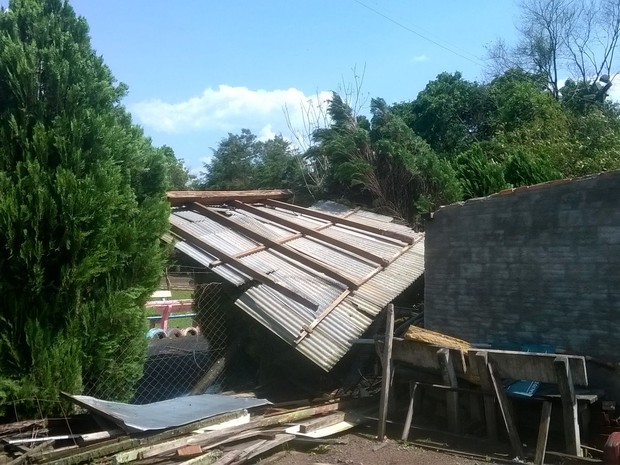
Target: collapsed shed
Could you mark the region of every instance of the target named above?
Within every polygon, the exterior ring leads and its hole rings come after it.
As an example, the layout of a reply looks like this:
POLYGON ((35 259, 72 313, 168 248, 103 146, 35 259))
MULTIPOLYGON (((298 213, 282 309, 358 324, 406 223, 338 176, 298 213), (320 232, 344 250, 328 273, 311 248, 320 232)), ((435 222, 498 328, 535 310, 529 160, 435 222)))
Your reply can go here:
POLYGON ((424 273, 424 235, 398 223, 391 217, 348 207, 331 202, 321 202, 308 209, 283 202, 291 193, 277 190, 273 191, 231 191, 169 192, 168 198, 173 208, 170 218, 171 234, 165 239, 173 243, 177 251, 212 271, 242 291, 235 301, 236 306, 323 370, 330 371, 367 329, 381 310, 413 284, 424 273))

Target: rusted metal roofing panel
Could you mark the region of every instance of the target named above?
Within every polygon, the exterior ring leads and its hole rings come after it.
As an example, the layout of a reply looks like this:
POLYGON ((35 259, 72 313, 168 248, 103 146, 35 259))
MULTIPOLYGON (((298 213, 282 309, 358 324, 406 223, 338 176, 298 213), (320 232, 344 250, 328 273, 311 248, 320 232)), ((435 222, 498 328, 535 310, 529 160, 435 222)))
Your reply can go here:
MULTIPOLYGON (((322 203, 323 211, 362 223, 396 231, 410 236, 418 240, 413 245, 351 227, 331 224, 327 221, 288 211, 283 207, 266 209, 271 213, 294 223, 311 228, 323 227, 321 233, 370 252, 391 261, 384 269, 352 252, 348 252, 314 238, 302 236, 286 242, 286 246, 332 268, 345 276, 358 281, 368 279, 334 307, 334 303, 347 289, 346 285, 314 270, 277 251, 269 249, 233 230, 218 223, 216 217, 209 219, 192 211, 175 211, 171 217, 171 224, 181 224, 195 235, 232 256, 239 254, 239 262, 267 276, 274 282, 318 305, 316 311, 285 296, 267 284, 257 283, 245 290, 236 302, 238 307, 323 369, 330 370, 350 349, 354 339, 359 338, 367 329, 376 315, 419 277, 424 272, 424 249, 423 236, 406 227, 392 222, 391 218, 372 213, 357 211, 331 203, 322 203), (296 342, 304 328, 311 324, 315 328, 300 342, 296 342), (327 316, 320 314, 326 309, 331 310, 327 316), (314 321, 321 315, 320 324, 314 321)), ((240 209, 226 212, 227 218, 272 240, 279 240, 297 233, 293 230, 278 224, 276 220, 264 218, 240 209)), ((235 285, 241 285, 252 280, 235 269, 233 265, 223 263, 195 245, 181 241, 175 247, 235 285)))

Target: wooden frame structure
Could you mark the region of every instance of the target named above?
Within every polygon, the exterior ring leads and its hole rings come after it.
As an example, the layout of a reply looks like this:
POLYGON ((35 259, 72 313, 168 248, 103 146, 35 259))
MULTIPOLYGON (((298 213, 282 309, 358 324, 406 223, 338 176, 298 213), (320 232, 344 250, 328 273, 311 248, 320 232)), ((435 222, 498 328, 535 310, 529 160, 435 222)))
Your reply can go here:
MULTIPOLYGON (((451 431, 457 433, 459 428, 458 411, 458 392, 471 392, 471 390, 459 388, 457 377, 478 376, 484 403, 486 430, 491 440, 497 441, 497 410, 499 412, 514 455, 522 459, 526 456, 511 411, 510 402, 500 379, 528 379, 557 385, 560 391, 567 453, 576 456, 583 456, 580 439, 580 428, 578 418, 578 397, 575 393, 575 385, 587 386, 588 382, 585 357, 579 356, 480 349, 472 349, 467 352, 407 340, 390 338, 389 349, 387 343, 383 346, 377 341, 377 349, 381 353, 383 348, 382 364, 391 368, 394 359, 419 368, 432 369, 441 373, 444 385, 432 385, 414 381, 410 381, 410 398, 402 439, 407 441, 411 425, 416 394, 420 385, 446 390, 448 419, 451 431)), ((543 398, 535 460, 536 465, 544 464, 552 404, 549 399, 543 398)), ((382 399, 388 399, 389 384, 382 385, 382 399)), ((385 417, 380 417, 380 430, 385 421, 385 417)))

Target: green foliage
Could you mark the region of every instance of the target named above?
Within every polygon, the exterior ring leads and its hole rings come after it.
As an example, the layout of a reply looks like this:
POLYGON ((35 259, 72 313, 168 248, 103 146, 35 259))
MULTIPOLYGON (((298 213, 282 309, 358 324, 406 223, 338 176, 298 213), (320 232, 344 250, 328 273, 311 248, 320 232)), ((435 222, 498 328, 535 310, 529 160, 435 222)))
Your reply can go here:
POLYGON ((487 157, 477 144, 470 149, 462 153, 456 157, 453 164, 463 190, 464 199, 486 196, 509 187, 504 178, 503 168, 501 164, 487 157))
POLYGON ((167 181, 167 185, 166 186, 168 190, 188 190, 194 178, 183 164, 183 160, 176 157, 172 148, 165 145, 157 149, 163 158, 165 165, 165 169, 167 181))
POLYGON ((422 90, 414 101, 395 105, 393 110, 403 117, 408 126, 428 142, 435 151, 441 154, 454 154, 464 149, 474 142, 487 138, 492 130, 490 116, 494 110, 494 104, 487 86, 464 80, 459 72, 453 74, 442 73, 422 90))
POLYGON ((301 158, 293 148, 289 142, 280 136, 266 141, 259 141, 256 136, 247 129, 243 129, 240 135, 229 134, 227 138, 222 140, 214 153, 210 162, 205 164, 205 171, 199 182, 200 188, 228 190, 263 189, 283 188, 296 189, 302 185, 301 158))
MULTIPOLYGON (((79 392, 81 386, 105 382, 96 378, 99 373, 139 374, 143 355, 142 306, 157 283, 165 258, 159 239, 167 227, 168 207, 163 195, 166 185, 166 168, 163 154, 154 149, 120 104, 126 86, 116 84, 110 71, 92 49, 85 20, 76 16, 69 4, 59 0, 11 0, 8 9, 0 12, 0 211, 0 295, 4 301, 0 322, 0 384, 5 395, 14 396, 20 393, 54 400, 60 391, 79 392)), ((136 376, 109 380, 130 390, 136 376)), ((45 403, 51 411, 58 404, 45 403)))

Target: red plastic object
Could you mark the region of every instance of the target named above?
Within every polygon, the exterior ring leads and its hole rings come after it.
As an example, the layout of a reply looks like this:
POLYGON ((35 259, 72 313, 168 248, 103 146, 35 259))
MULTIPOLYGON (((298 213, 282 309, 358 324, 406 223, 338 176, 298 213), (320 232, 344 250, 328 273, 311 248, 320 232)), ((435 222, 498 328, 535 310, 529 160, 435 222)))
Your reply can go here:
POLYGON ((612 432, 609 436, 604 446, 603 453, 603 465, 620 465, 620 432, 612 432))

